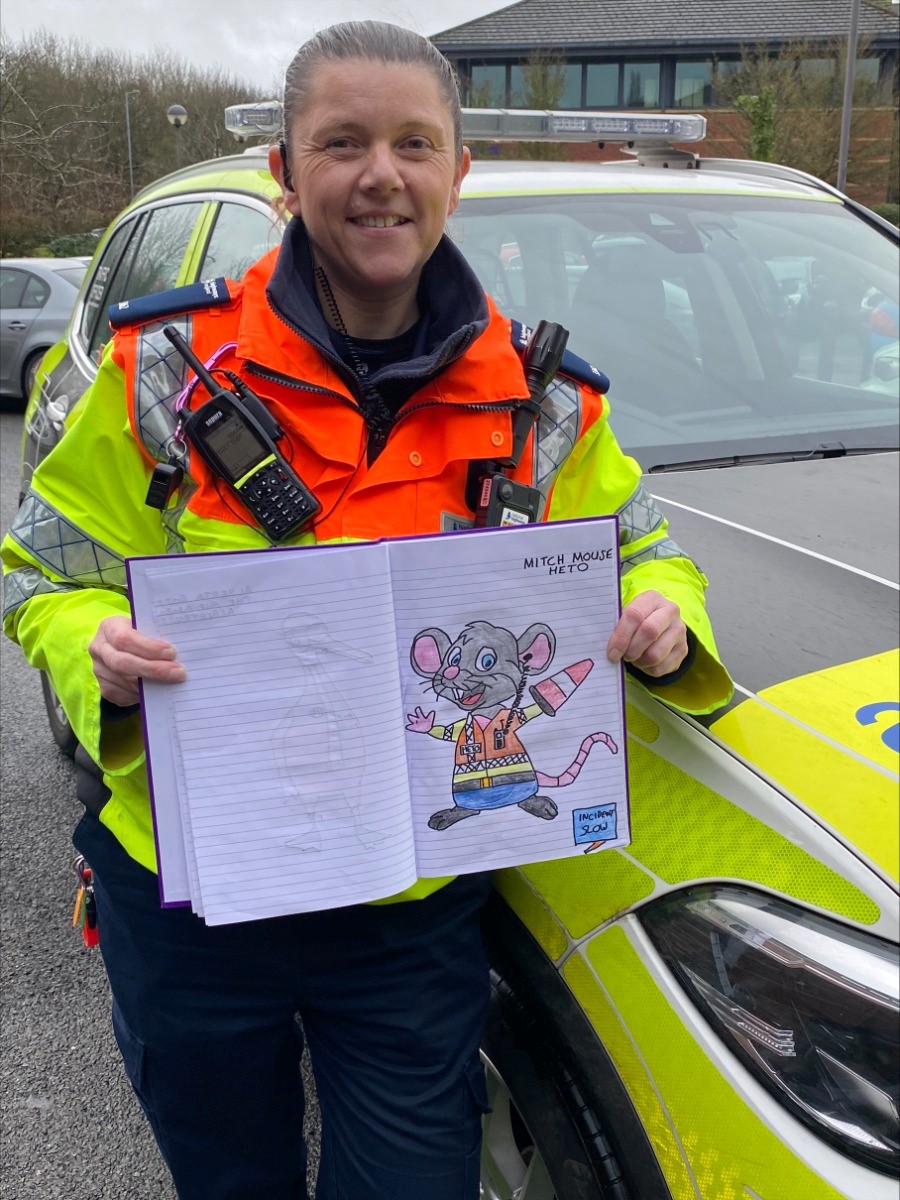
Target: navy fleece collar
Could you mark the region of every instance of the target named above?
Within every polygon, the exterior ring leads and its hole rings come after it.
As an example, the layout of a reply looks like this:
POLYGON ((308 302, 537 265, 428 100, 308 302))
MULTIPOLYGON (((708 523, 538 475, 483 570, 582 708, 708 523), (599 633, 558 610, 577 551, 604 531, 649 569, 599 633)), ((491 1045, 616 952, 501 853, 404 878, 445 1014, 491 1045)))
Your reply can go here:
MULTIPOLYGON (((421 356, 404 363, 387 365, 370 380, 432 377, 460 355, 487 327, 489 318, 485 294, 476 276, 452 241, 445 234, 423 269, 419 290, 419 307, 427 316, 427 343, 421 356)), ((331 361, 336 361, 328 326, 319 306, 315 290, 311 248, 305 228, 299 219, 293 218, 288 224, 274 269, 266 290, 269 301, 280 317, 331 361)))

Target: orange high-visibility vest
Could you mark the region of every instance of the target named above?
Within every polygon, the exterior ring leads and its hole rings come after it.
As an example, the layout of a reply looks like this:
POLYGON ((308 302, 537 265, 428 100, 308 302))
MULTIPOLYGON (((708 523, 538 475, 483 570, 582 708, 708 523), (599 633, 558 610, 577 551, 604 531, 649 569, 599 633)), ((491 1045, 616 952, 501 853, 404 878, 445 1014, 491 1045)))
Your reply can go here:
MULTIPOLYGON (((436 532, 448 527, 445 518, 472 519, 463 497, 470 461, 505 457, 511 452, 511 409, 529 395, 520 358, 511 343, 510 324, 488 300, 491 318, 487 330, 433 380, 424 384, 400 409, 384 449, 371 465, 367 462, 365 422, 357 402, 341 376, 316 348, 286 326, 270 307, 262 283, 273 267, 277 250, 250 270, 243 284, 228 283, 231 299, 223 305, 170 318, 184 333, 198 357, 205 362, 225 345, 235 344, 218 359, 216 366, 237 372, 263 400, 286 432, 283 453, 323 506, 314 526, 316 541, 371 539, 385 536, 436 532)), ((160 446, 160 354, 165 353, 169 371, 183 366, 155 323, 119 327, 112 352, 125 373, 129 414, 135 438, 151 459, 165 458, 160 446)), ((189 455, 188 475, 195 485, 186 502, 193 515, 236 525, 251 519, 235 494, 213 478, 207 464, 194 452, 189 455)), ((581 384, 580 435, 605 413, 604 397, 581 384)), ((531 483, 533 471, 531 438, 513 477, 531 483)), ((189 401, 192 410, 208 399, 205 389, 198 385, 189 401)), ((165 402, 171 433, 178 421, 172 410, 178 390, 165 402)))

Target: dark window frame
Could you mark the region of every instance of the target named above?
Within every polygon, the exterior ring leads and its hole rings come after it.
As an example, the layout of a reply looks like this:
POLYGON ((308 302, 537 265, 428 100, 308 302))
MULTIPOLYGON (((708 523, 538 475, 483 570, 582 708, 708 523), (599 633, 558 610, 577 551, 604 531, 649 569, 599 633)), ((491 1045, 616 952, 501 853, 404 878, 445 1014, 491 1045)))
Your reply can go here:
MULTIPOLYGON (((634 63, 659 63, 659 88, 658 103, 647 111, 662 110, 686 111, 684 107, 675 103, 675 80, 678 64, 708 61, 711 65, 710 102, 692 107, 700 109, 712 109, 724 107, 718 95, 719 64, 740 62, 740 55, 735 51, 682 54, 633 53, 619 56, 589 57, 580 53, 566 58, 567 65, 581 67, 580 108, 590 108, 587 102, 588 86, 588 66, 611 65, 618 67, 617 103, 612 108, 627 109, 625 98, 625 79, 628 65, 634 63)), ((513 67, 524 67, 527 63, 527 56, 492 58, 484 55, 459 57, 454 63, 463 82, 466 103, 471 103, 472 71, 474 67, 498 67, 504 70, 503 96, 499 107, 512 107, 511 80, 513 67)), ((886 80, 891 80, 895 95, 900 85, 900 72, 898 68, 898 52, 881 50, 861 57, 879 59, 878 86, 883 87, 886 80)))

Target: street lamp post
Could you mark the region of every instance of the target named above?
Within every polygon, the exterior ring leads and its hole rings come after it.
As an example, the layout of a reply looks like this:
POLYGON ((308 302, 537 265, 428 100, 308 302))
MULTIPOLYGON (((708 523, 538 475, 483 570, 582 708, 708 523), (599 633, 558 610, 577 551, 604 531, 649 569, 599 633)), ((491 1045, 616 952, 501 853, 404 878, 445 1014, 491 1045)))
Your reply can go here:
POLYGON ((176 166, 180 168, 181 162, 181 151, 180 140, 178 132, 187 122, 188 116, 187 110, 181 105, 177 104, 173 104, 167 110, 167 118, 169 122, 175 130, 176 142, 176 166))
POLYGON ((846 187, 854 88, 860 7, 860 0, 851 0, 850 23, 846 55, 846 63, 839 144, 837 183, 838 190, 845 191, 846 187))
POLYGON ((125 93, 124 99, 125 103, 125 113, 126 133, 128 160, 129 188, 129 200, 134 196, 134 190, 133 153, 132 144, 129 101, 130 97, 139 95, 139 91, 131 91, 125 93))

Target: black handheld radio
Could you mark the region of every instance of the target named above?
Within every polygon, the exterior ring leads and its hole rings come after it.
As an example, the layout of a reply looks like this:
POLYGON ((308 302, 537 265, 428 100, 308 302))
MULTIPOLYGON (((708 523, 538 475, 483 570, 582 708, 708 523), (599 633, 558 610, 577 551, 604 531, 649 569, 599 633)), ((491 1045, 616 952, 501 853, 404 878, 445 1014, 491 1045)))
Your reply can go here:
POLYGON ((276 444, 284 435, 284 431, 260 399, 243 381, 233 376, 233 391, 215 380, 178 331, 170 325, 162 331, 210 394, 210 399, 190 414, 184 423, 184 434, 215 474, 231 486, 267 536, 274 542, 285 538, 309 521, 322 506, 279 451, 276 444))
POLYGON ((523 355, 523 365, 530 396, 516 411, 513 421, 513 444, 509 458, 471 463, 467 485, 467 503, 475 512, 475 527, 487 527, 520 525, 537 521, 544 498, 538 489, 511 479, 504 470, 517 467, 532 428, 540 416, 542 400, 550 383, 558 371, 569 335, 568 330, 556 323, 540 321, 530 336, 523 355))

